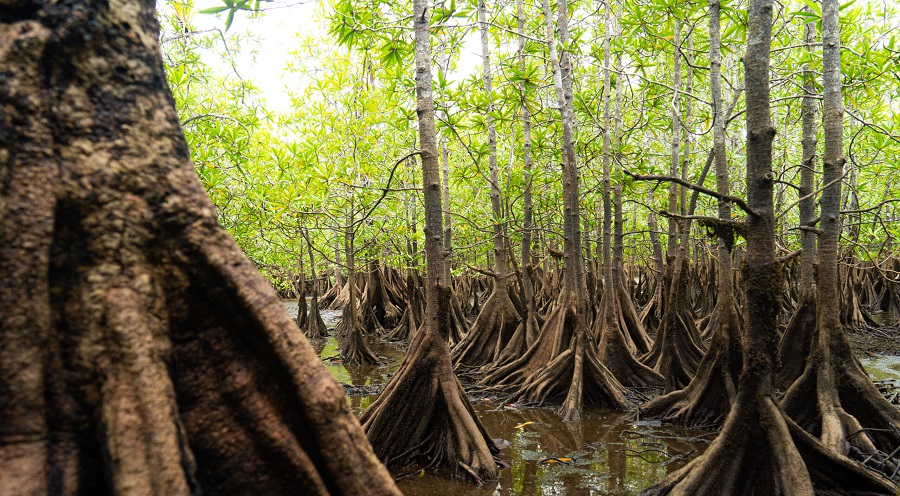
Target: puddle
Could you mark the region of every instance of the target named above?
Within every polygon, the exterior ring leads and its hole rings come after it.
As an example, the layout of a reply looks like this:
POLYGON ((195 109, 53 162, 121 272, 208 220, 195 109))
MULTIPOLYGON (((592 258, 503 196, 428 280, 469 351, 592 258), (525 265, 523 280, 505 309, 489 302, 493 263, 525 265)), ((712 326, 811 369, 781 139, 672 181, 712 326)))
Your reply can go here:
MULTIPOLYGON (((330 333, 340 319, 341 310, 320 309, 320 312, 330 335, 323 339, 310 340, 313 347, 322 359, 327 368, 340 383, 355 386, 383 386, 389 378, 399 367, 405 351, 405 345, 385 342, 376 336, 366 337, 366 341, 372 351, 384 360, 384 365, 346 366, 339 362, 340 356, 340 346, 337 340, 330 333)), ((351 396, 351 408, 363 410, 372 399, 364 396, 351 396)), ((292 318, 296 316, 298 309, 298 302, 291 300, 281 300, 284 306, 292 318)))
POLYGON ((495 403, 479 403, 474 406, 491 437, 507 440, 511 444, 501 451, 501 459, 510 466, 501 470, 499 480, 486 483, 480 487, 428 475, 401 480, 398 485, 405 495, 534 495, 630 495, 637 494, 704 451, 713 437, 709 431, 679 429, 665 426, 637 425, 623 414, 586 411, 580 422, 564 423, 554 411, 543 409, 499 410, 495 403), (567 464, 542 461, 552 457, 572 460, 567 464))
POLYGON ((860 358, 860 362, 869 374, 872 379, 878 381, 893 381, 900 384, 900 356, 892 355, 875 355, 873 356, 865 356, 860 358))

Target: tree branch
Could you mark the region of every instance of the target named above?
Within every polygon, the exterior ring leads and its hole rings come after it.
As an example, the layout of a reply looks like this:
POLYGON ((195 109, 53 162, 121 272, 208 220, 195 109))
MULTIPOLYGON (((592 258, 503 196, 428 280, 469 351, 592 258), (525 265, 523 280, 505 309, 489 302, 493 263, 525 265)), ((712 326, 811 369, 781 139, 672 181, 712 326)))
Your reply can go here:
POLYGON ((641 181, 674 182, 687 188, 707 195, 717 199, 732 202, 751 216, 757 217, 759 214, 752 210, 746 202, 742 199, 734 196, 726 195, 722 195, 715 191, 695 184, 683 179, 677 177, 661 175, 646 175, 636 174, 623 167, 623 172, 634 179, 641 181))

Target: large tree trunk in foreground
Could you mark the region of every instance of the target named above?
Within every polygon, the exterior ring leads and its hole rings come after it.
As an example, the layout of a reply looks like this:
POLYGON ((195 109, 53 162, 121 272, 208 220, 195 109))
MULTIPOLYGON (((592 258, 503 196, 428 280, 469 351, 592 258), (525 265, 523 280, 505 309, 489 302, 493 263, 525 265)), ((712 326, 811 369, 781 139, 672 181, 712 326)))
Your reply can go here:
POLYGON ((775 256, 772 156, 772 143, 775 133, 769 114, 769 53, 771 45, 772 0, 750 0, 748 46, 744 61, 746 69, 747 133, 747 176, 748 205, 753 212, 747 216, 746 236, 748 249, 742 273, 747 289, 747 327, 743 340, 743 368, 739 381, 737 398, 721 432, 705 453, 648 490, 646 494, 716 494, 721 495, 772 494, 810 495, 815 494, 892 494, 895 490, 891 483, 845 457, 831 453, 820 443, 790 420, 775 401, 773 388, 774 358, 771 352, 777 344, 778 333, 777 322, 782 285, 781 268, 775 256))
POLYGON ((299 487, 311 494, 399 494, 389 475, 375 457, 340 388, 282 307, 277 295, 216 221, 214 208, 197 179, 164 77, 153 1, 4 4, 0 18, 0 120, 0 262, 2 311, 0 319, 0 495, 82 494, 295 494, 299 487))
POLYGON ((399 468, 415 465, 455 477, 468 478, 475 481, 497 478, 497 461, 494 456, 500 452, 479 420, 452 369, 448 344, 452 292, 449 287, 440 284, 445 260, 442 243, 440 177, 436 141, 431 75, 430 11, 426 0, 414 0, 416 91, 424 193, 427 280, 426 285, 426 307, 424 321, 412 342, 403 362, 380 395, 364 413, 361 419, 367 435, 379 457, 389 466, 399 468))

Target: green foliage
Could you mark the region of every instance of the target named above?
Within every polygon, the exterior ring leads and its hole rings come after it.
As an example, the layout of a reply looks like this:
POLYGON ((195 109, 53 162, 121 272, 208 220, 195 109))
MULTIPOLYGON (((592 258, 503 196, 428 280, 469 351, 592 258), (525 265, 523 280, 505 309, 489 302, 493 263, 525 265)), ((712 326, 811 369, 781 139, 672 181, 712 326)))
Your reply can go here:
MULTIPOLYGON (((229 31, 237 13, 264 16, 267 4, 252 0, 229 0, 198 12, 190 0, 161 5, 166 71, 199 176, 218 208, 220 219, 259 266, 292 270, 306 249, 299 230, 309 229, 323 270, 350 230, 360 259, 384 259, 397 266, 421 263, 421 257, 406 255, 406 239, 423 246, 423 215, 418 185, 420 174, 415 157, 394 164, 417 147, 410 5, 386 0, 332 0, 307 31, 299 32, 287 71, 293 106, 284 112, 268 110, 251 77, 233 70, 235 52, 259 49, 250 35, 229 31), (219 16, 227 36, 216 31, 200 32, 192 25, 196 14, 219 16)), ((507 221, 512 243, 520 242, 524 185, 522 109, 527 106, 532 118, 533 196, 541 243, 561 245, 560 128, 541 12, 525 2, 525 66, 519 64, 515 2, 489 3, 493 72, 492 117, 498 133, 498 159, 504 203, 501 217, 491 215, 487 179, 486 96, 477 57, 470 54, 478 40, 474 1, 442 0, 432 10, 434 86, 439 138, 449 152, 455 265, 484 263, 493 222, 507 221)), ((666 0, 625 1, 610 53, 624 65, 612 84, 623 92, 620 140, 613 148, 613 180, 624 184, 629 251, 639 258, 649 256, 647 209, 664 210, 667 186, 630 180, 621 170, 666 175, 669 169, 673 105, 678 105, 691 143, 686 177, 697 180, 711 146, 706 3, 666 0), (673 88, 673 60, 682 57, 682 93, 676 97, 673 88), (674 48, 675 17, 683 22, 681 52, 674 48), (687 94, 688 62, 693 65, 687 94), (691 119, 685 115, 691 98, 691 119)), ((842 4, 842 59, 848 168, 846 210, 856 197, 860 210, 900 196, 900 118, 896 90, 899 74, 896 5, 858 0, 842 4)), ((590 240, 600 211, 603 104, 603 6, 572 1, 572 41, 558 48, 572 56, 577 149, 581 171, 586 234, 590 240)), ((799 110, 804 66, 820 71, 820 47, 808 51, 801 41, 804 23, 821 21, 818 1, 788 1, 775 23, 772 57, 772 96, 776 141, 775 167, 780 181, 797 183, 800 158, 799 110)), ((747 24, 746 1, 723 4, 722 36, 725 109, 740 91, 747 24)), ((899 235, 897 203, 856 214, 845 233, 862 256, 877 253, 899 235)), ((734 180, 733 194, 741 196, 744 157, 743 101, 740 97, 728 126, 728 158, 734 180)), ((790 250, 798 244, 795 190, 778 182, 779 244, 790 250)), ((697 215, 716 215, 716 202, 701 195, 697 215)), ((709 173, 704 186, 715 188, 715 178, 709 173)))

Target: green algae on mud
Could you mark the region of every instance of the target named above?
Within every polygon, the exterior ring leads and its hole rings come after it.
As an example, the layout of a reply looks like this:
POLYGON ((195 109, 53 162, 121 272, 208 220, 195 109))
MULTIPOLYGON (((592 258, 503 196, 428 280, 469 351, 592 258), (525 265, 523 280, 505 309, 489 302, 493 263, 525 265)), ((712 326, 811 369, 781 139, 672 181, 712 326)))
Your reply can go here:
POLYGON ((870 356, 864 356, 860 358, 860 362, 873 380, 878 381, 892 381, 900 383, 900 356, 892 355, 874 355, 870 356))

